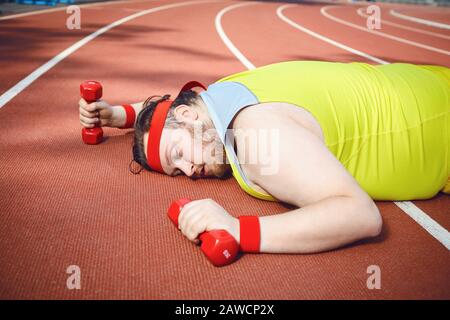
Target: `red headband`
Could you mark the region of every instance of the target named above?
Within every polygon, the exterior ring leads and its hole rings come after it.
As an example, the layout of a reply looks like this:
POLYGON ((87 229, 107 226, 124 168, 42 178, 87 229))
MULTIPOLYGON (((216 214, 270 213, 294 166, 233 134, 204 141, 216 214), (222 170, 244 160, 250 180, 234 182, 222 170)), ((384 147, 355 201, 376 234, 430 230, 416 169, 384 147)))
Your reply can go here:
MULTIPOLYGON (((167 115, 168 112, 174 100, 164 100, 157 105, 150 121, 150 126, 148 138, 147 149, 147 162, 151 169, 159 172, 164 173, 161 163, 159 150, 161 137, 167 115)), ((177 97, 184 91, 189 90, 195 87, 200 87, 206 90, 206 87, 202 84, 196 81, 190 81, 183 86, 179 93, 177 97)))

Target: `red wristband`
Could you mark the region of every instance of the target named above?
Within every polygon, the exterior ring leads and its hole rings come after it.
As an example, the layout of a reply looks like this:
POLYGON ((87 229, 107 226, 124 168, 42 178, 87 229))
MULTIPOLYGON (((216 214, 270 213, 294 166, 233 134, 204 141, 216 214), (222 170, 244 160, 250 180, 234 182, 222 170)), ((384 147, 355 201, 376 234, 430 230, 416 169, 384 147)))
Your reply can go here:
POLYGON ((258 253, 260 250, 260 229, 259 218, 256 216, 239 216, 240 226, 240 250, 243 252, 249 252, 258 253))
POLYGON ((126 115, 126 121, 125 125, 120 129, 133 128, 134 126, 134 124, 136 116, 134 108, 130 105, 126 104, 121 106, 125 109, 126 115))

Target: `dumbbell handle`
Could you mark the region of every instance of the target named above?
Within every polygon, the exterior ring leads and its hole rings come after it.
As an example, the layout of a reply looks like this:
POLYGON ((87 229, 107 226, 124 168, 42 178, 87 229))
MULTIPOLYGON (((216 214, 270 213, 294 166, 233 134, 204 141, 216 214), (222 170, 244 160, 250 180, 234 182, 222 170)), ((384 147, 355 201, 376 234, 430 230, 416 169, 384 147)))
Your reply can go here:
MULTIPOLYGON (((171 207, 169 210, 169 217, 176 227, 178 228, 178 222, 179 214, 181 213, 181 209, 188 203, 192 200, 185 198, 173 202, 171 207)), ((206 232, 204 232, 199 235, 199 239, 202 241, 204 240, 202 239, 206 232)))
MULTIPOLYGON (((212 263, 216 266, 223 266, 232 263, 236 258, 240 247, 234 237, 224 230, 213 230, 201 233, 199 237, 201 241, 201 250, 212 263)), ((173 202, 168 212, 169 217, 176 227, 178 227, 178 218, 183 206, 192 201, 185 198, 173 202)))

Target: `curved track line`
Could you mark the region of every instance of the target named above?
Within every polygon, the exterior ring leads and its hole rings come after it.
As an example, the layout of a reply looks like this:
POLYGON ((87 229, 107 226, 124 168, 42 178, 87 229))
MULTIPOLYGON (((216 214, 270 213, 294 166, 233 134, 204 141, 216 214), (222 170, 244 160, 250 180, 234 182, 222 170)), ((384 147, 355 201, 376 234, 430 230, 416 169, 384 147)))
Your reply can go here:
MULTIPOLYGON (((449 36, 442 34, 424 30, 407 26, 393 22, 383 19, 381 19, 382 24, 385 24, 393 26, 398 28, 407 30, 432 36, 433 36, 445 39, 450 40, 450 36, 449 36)), ((364 7, 357 9, 358 16, 359 15, 364 18, 368 18, 370 16, 363 12, 364 7)))
POLYGON ((224 43, 228 48, 236 57, 247 69, 252 70, 256 68, 234 45, 228 37, 224 31, 221 22, 221 20, 224 14, 236 8, 242 7, 244 6, 258 4, 250 2, 251 3, 242 3, 229 6, 221 10, 217 15, 215 19, 215 26, 218 33, 220 37, 224 43))
MULTIPOLYGON (((415 221, 431 235, 449 250, 450 250, 450 239, 449 232, 419 208, 410 201, 395 201, 394 204, 398 207, 415 221)), ((295 23, 284 16, 282 12, 285 8, 295 6, 293 5, 283 5, 277 9, 277 14, 283 21, 300 30, 342 49, 369 59, 373 61, 380 61, 381 64, 389 64, 389 62, 379 59, 344 45, 318 34, 295 23)))
POLYGON ((399 13, 393 9, 392 8, 389 12, 391 15, 401 19, 411 21, 417 23, 426 25, 442 29, 450 30, 450 25, 433 21, 419 18, 399 13))
POLYGON ((336 7, 338 6, 325 6, 320 9, 321 14, 330 19, 334 21, 348 26, 359 30, 373 34, 393 40, 414 46, 431 51, 432 51, 446 55, 450 55, 450 51, 445 51, 447 50, 440 49, 419 43, 388 34, 374 30, 369 29, 346 21, 336 17, 329 14, 326 10, 330 8, 336 7))
MULTIPOLYGON (((68 6, 63 6, 65 7, 54 8, 35 11, 31 12, 27 12, 18 14, 3 16, 5 17, 0 17, 0 21, 2 20, 6 20, 18 18, 26 16, 36 15, 40 14, 49 13, 53 12, 66 10, 68 6)), ((81 4, 77 5, 78 7, 83 8, 98 6, 105 5, 110 5, 128 3, 133 3, 146 2, 155 1, 153 0, 137 0, 131 1, 124 0, 120 1, 110 1, 100 2, 88 4, 81 4)))
POLYGON ((285 8, 296 6, 291 4, 287 4, 289 5, 284 5, 279 7, 276 12, 279 18, 293 27, 312 36, 330 44, 344 50, 360 56, 377 63, 382 64, 388 64, 389 62, 383 60, 375 57, 363 52, 352 48, 319 34, 298 24, 284 16, 282 12, 285 8))
POLYGON ((190 1, 165 5, 141 11, 118 20, 90 34, 69 47, 35 70, 30 74, 0 96, 0 108, 1 108, 17 95, 21 92, 42 75, 68 56, 82 47, 95 38, 111 29, 136 18, 149 14, 168 9, 196 4, 200 4, 206 2, 211 2, 216 0, 197 0, 195 1, 190 1))

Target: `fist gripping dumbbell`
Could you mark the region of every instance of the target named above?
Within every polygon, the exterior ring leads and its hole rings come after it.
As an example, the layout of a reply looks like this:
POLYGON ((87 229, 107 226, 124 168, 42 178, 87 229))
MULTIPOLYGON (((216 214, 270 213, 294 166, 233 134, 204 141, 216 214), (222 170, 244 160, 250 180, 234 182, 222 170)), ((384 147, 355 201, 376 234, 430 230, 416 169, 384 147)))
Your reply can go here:
MULTIPOLYGON (((239 250, 239 246, 234 237, 224 230, 210 230, 212 231, 207 231, 200 234, 199 238, 201 242, 201 250, 214 266, 223 266, 231 263, 235 260, 239 250)), ((178 218, 183 206, 192 201, 188 199, 180 199, 173 202, 168 211, 168 215, 171 221, 178 227, 178 218)))
MULTIPOLYGON (((90 81, 85 81, 80 84, 80 94, 83 99, 88 103, 94 102, 98 100, 102 97, 102 87, 100 83, 96 81, 88 80, 90 81)), ((82 138, 84 143, 93 145, 98 144, 102 141, 103 131, 99 124, 95 124, 95 128, 82 128, 82 138)))

